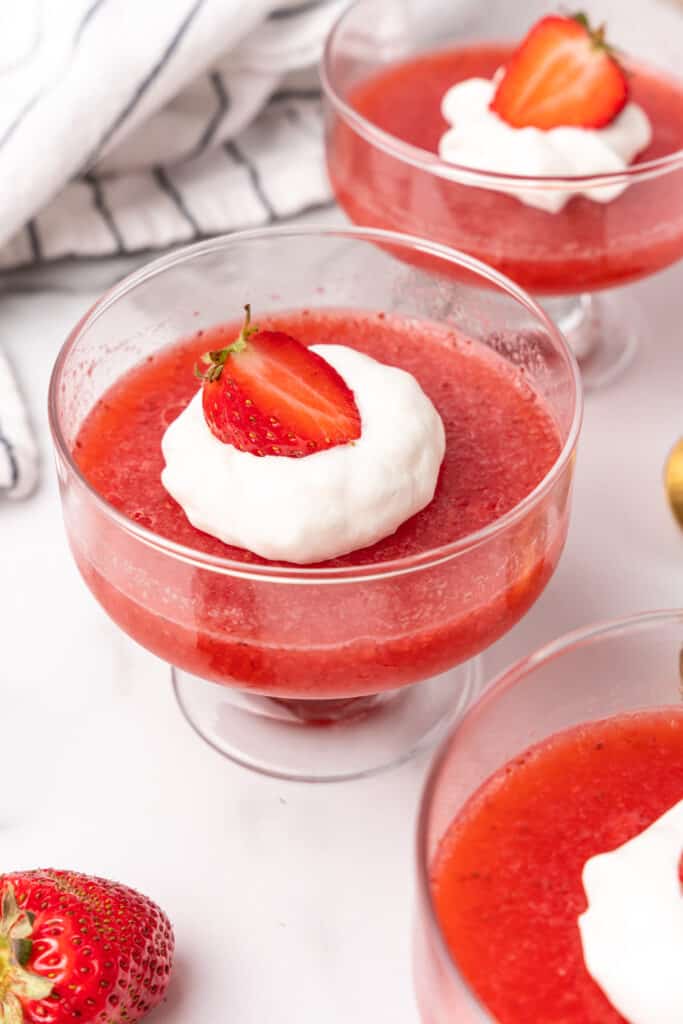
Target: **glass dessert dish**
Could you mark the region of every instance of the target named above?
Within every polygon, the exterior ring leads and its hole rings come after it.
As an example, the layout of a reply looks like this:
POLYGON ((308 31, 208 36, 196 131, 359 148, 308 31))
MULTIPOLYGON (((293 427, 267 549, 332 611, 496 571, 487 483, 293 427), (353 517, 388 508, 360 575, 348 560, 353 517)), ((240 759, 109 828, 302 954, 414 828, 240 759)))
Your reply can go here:
MULTIPOLYGON (((547 646, 502 674, 454 728, 436 757, 423 793, 417 833, 417 915, 415 933, 415 979, 421 1017, 426 1024, 524 1021, 528 1024, 554 1019, 608 1024, 624 1020, 588 973, 576 918, 586 909, 581 870, 587 859, 623 847, 683 798, 683 611, 651 613, 575 632, 547 646), (494 961, 482 964, 488 948, 494 961), (510 943, 518 952, 506 955, 510 943), (477 925, 471 920, 476 905, 477 925)), ((673 861, 674 891, 678 885, 679 847, 673 861)), ((627 956, 616 969, 629 971, 627 956)), ((648 943, 656 940, 641 926, 648 943)))
POLYGON ((642 327, 628 294, 611 291, 670 265, 683 257, 683 80, 680 76, 680 12, 666 0, 649 0, 627 5, 614 0, 594 0, 587 11, 594 26, 606 22, 609 40, 625 55, 631 98, 648 114, 653 132, 650 144, 621 172, 578 176, 540 177, 495 173, 450 163, 439 157, 439 141, 450 126, 440 111, 442 97, 454 83, 475 77, 491 79, 536 21, 559 7, 541 0, 441 3, 437 0, 356 0, 341 16, 329 38, 321 67, 326 103, 326 145, 329 176, 339 203, 355 223, 411 232, 463 250, 488 263, 539 298, 570 341, 588 388, 608 383, 630 362, 642 327), (561 193, 569 198, 559 210, 538 208, 561 193), (606 187, 620 193, 604 201, 606 187))
POLYGON ((265 774, 317 782, 361 775, 397 763, 437 736, 463 709, 481 685, 475 657, 516 622, 535 601, 555 568, 566 537, 573 466, 582 408, 578 368, 559 331, 536 304, 502 275, 440 245, 378 230, 286 228, 238 233, 177 251, 135 272, 102 297, 73 330, 56 362, 50 386, 49 407, 67 535, 79 572, 105 611, 128 635, 173 666, 173 683, 180 707, 195 730, 221 754, 265 774), (466 388, 452 365, 492 366, 502 392, 473 392, 469 421, 445 423, 451 436, 438 488, 454 480, 461 493, 457 500, 436 499, 384 542, 316 566, 275 563, 226 545, 190 526, 182 511, 160 487, 161 433, 199 386, 191 375, 207 329, 234 317, 248 299, 260 318, 298 316, 299 330, 338 332, 392 346, 396 363, 413 366, 444 417, 450 394, 466 388), (481 503, 486 525, 459 536, 451 523, 467 522, 468 504, 481 503), (185 398, 173 391, 167 353, 179 352, 185 398), (522 499, 505 508, 521 473, 535 472, 522 499), (490 491, 480 495, 481 478, 496 449, 498 461, 490 491), (111 410, 134 423, 125 442, 117 436, 111 410), (538 408, 552 425, 552 447, 542 447, 538 408), (432 275, 416 265, 420 253, 451 273, 432 275), (84 440, 95 412, 104 426, 84 440), (507 420, 495 410, 512 401, 516 411, 507 420), (99 458, 112 462, 104 477, 96 473, 99 458), (439 345, 429 345, 429 331, 441 332, 439 345), (138 390, 115 391, 126 380, 138 390), (476 421, 484 438, 476 448, 476 421))

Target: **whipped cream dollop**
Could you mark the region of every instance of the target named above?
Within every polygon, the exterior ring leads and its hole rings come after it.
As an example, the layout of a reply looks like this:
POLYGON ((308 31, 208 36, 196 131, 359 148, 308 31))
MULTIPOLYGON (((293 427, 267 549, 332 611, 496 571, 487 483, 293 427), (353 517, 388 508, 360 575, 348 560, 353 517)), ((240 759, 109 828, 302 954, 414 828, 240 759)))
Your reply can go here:
POLYGON ((432 501, 445 448, 445 431, 439 414, 412 375, 342 345, 316 345, 311 348, 335 368, 354 393, 361 419, 361 438, 302 458, 254 455, 217 440, 205 422, 201 390, 163 435, 162 449, 166 465, 162 473, 162 485, 181 506, 192 525, 230 545, 244 548, 270 560, 304 564, 322 561, 368 546, 395 532, 397 527, 432 501))
MULTIPOLYGON (((452 127, 440 139, 439 154, 443 160, 477 170, 530 177, 568 177, 622 172, 650 142, 652 133, 650 121, 641 107, 630 101, 608 126, 598 130, 569 127, 542 130, 532 127, 514 128, 488 108, 496 92, 498 76, 492 80, 473 78, 457 84, 444 95, 441 114, 452 127)), ((514 196, 527 205, 552 213, 558 213, 574 195, 582 195, 599 203, 607 203, 618 197, 628 186, 622 185, 570 189, 554 188, 519 189, 492 184, 486 187, 514 196)))
POLYGON ((683 895, 679 878, 679 863, 683 849, 683 804, 683 799, 640 834, 616 849, 590 858, 583 868, 583 883, 589 907, 578 919, 586 968, 617 1011, 632 1024, 680 1024, 683 1019, 683 895))

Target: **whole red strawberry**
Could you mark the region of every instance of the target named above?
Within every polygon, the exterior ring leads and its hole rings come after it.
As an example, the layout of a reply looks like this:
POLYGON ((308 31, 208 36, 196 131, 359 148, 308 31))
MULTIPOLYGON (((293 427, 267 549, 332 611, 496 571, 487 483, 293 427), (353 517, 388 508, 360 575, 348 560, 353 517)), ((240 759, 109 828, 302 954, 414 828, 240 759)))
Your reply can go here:
POLYGON ((283 331, 261 330, 251 325, 250 308, 247 304, 245 322, 237 338, 225 348, 204 354, 202 361, 208 369, 195 371, 203 382, 203 408, 206 421, 213 434, 221 441, 258 456, 270 455, 300 457, 357 439, 361 432, 361 420, 353 394, 337 371, 320 356, 283 331))
POLYGON ((120 884, 72 872, 52 870, 37 870, 0 876, 0 1023, 5 1024, 91 1024, 135 1024, 164 997, 173 959, 174 941, 171 925, 164 913, 151 900, 120 884))

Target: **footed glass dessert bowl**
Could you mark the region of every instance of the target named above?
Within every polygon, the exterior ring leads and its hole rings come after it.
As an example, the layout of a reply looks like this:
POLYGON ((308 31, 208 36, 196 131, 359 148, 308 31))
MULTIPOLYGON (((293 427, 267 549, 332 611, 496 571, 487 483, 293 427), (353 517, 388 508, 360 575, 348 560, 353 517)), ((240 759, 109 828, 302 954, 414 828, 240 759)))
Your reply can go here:
POLYGON ((548 645, 503 673, 455 727, 436 757, 423 793, 417 833, 417 912, 415 932, 415 979, 421 1018, 426 1024, 513 1024, 654 1022, 679 1019, 683 1003, 680 967, 680 936, 683 923, 679 873, 683 836, 683 610, 647 614, 578 631, 548 645))
MULTIPOLYGON (((411 232, 463 250, 488 263, 538 297, 567 336, 580 364, 586 386, 597 387, 613 379, 630 362, 643 327, 628 295, 616 289, 665 268, 683 257, 683 82, 680 69, 681 12, 667 0, 649 0, 625 5, 617 0, 593 0, 585 11, 599 35, 601 24, 622 68, 614 83, 594 75, 592 96, 578 81, 581 65, 562 67, 564 40, 558 35, 556 61, 559 93, 544 99, 538 124, 551 123, 549 100, 558 123, 603 125, 602 129, 511 127, 488 109, 502 68, 515 62, 518 79, 523 71, 516 49, 535 24, 560 8, 543 0, 442 3, 436 0, 356 0, 342 15, 329 38, 321 67, 327 110, 326 142, 329 176, 339 203, 355 223, 411 232)), ((552 31, 545 24, 524 60, 531 80, 551 57, 552 31)), ((510 108, 529 83, 514 82, 505 101, 510 108)))
MULTIPOLYGON (((565 541, 582 404, 577 366, 560 333, 541 309, 512 282, 472 259, 434 243, 378 230, 285 228, 237 233, 174 252, 135 272, 102 297, 73 330, 56 362, 50 386, 49 407, 67 535, 78 569, 101 606, 132 638, 173 666, 173 683, 180 707, 195 730, 221 754, 267 775, 318 781, 361 775, 395 764, 438 736, 480 689, 476 656, 525 614, 552 575, 565 541), (201 414, 208 381, 198 381, 193 371, 240 335, 240 312, 247 301, 261 327, 325 352, 325 344, 402 369, 444 428, 445 450, 431 500, 379 541, 347 544, 335 557, 305 565, 266 557, 234 541, 235 525, 300 562, 344 530, 354 535, 386 510, 369 506, 357 524, 345 504, 353 482, 394 501, 406 485, 396 459, 367 463, 367 397, 373 399, 375 423, 396 414, 394 391, 355 392, 362 413, 360 437, 348 446, 299 457, 239 451, 212 435, 201 414), (334 491, 326 483, 334 460, 343 459, 359 477, 334 491), (191 505, 202 490, 214 519, 198 523, 191 505), (189 502, 168 484, 170 467, 190 491, 189 502), (434 275, 417 266, 420 253, 450 273, 434 275), (186 447, 170 442, 190 422, 186 447), (295 471, 314 497, 302 501, 295 471), (294 535, 298 548, 282 548, 294 535)), ((391 445, 414 428, 407 422, 387 431, 391 445)), ((247 328, 247 347, 262 337, 247 328)))

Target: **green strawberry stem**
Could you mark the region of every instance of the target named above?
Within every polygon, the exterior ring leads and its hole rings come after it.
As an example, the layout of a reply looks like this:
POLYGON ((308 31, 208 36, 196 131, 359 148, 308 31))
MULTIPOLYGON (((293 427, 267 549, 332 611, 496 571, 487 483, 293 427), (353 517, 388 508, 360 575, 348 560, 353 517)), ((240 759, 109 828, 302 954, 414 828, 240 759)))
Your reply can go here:
POLYGON ((203 381, 214 382, 219 380, 224 366, 229 356, 242 352, 246 349, 249 338, 259 331, 259 327, 251 325, 251 307, 249 303, 244 306, 245 314, 245 319, 239 334, 235 341, 225 348, 205 353, 201 358, 201 362, 209 368, 203 371, 197 364, 194 371, 195 376, 203 381))
POLYGON ((571 15, 572 19, 580 24, 587 32, 595 49, 602 50, 606 52, 609 56, 614 56, 615 52, 613 48, 608 44, 606 37, 606 23, 601 24, 598 28, 594 29, 587 14, 581 10, 571 15))
POLYGON ((24 1018, 21 1000, 38 1001, 46 998, 52 993, 53 985, 48 979, 26 970, 24 965, 28 962, 32 948, 33 915, 19 908, 13 886, 7 883, 0 899, 0 1024, 23 1024, 24 1018))

